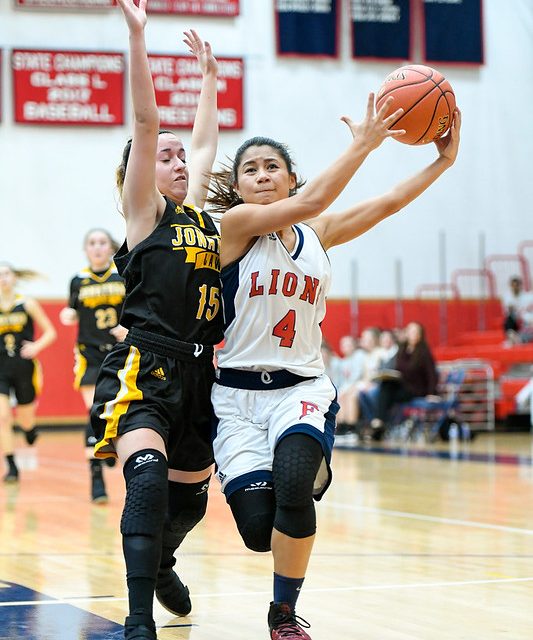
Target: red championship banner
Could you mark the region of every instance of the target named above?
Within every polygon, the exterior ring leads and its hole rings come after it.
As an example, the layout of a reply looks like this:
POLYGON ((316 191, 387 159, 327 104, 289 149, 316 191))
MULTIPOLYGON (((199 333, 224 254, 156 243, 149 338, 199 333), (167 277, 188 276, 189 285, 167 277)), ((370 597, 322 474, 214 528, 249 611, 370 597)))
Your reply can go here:
POLYGON ((33 8, 37 8, 82 9, 105 9, 117 6, 116 0, 14 0, 16 7, 33 8))
POLYGON ((197 15, 227 17, 232 17, 240 14, 239 0, 148 0, 147 7, 148 12, 153 13, 188 15, 197 15))
MULTIPOLYGON (((199 100, 202 78, 196 58, 189 57, 157 55, 149 54, 149 60, 160 116, 160 126, 174 128, 192 128, 199 100)), ((242 58, 218 58, 218 106, 219 124, 221 129, 243 129, 243 87, 244 63, 242 58)))
POLYGON ((124 124, 124 54, 118 53, 30 50, 12 50, 12 63, 15 121, 19 123, 77 125, 98 125, 111 126, 124 124))

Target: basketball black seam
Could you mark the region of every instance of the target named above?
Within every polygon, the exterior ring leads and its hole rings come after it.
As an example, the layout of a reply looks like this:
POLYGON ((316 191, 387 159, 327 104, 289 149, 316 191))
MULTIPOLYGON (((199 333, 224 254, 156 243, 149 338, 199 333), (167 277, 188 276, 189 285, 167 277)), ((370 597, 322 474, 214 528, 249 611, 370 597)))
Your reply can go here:
MULTIPOLYGON (((404 116, 408 114, 411 110, 437 87, 441 92, 442 96, 444 93, 439 85, 446 79, 444 78, 437 83, 432 77, 424 76, 425 80, 429 80, 433 81, 434 85, 428 92, 421 97, 406 111, 390 126, 396 125, 404 116)), ((413 86, 421 83, 413 83, 406 85, 401 86, 413 86)), ((399 87, 396 87, 391 89, 388 93, 389 93, 399 87)), ((384 98, 387 94, 384 94, 384 95, 380 97, 380 100, 384 98)))
MULTIPOLYGON (((418 140, 416 140, 413 144, 417 144, 423 139, 430 127, 433 120, 433 117, 435 114, 438 103, 438 99, 435 103, 435 105, 432 118, 430 119, 430 123, 425 131, 422 136, 420 136, 418 140)), ((440 84, 444 79, 439 82, 440 83, 435 83, 436 85, 439 89, 441 93, 441 95, 445 100, 448 107, 449 112, 450 110, 450 105, 446 97, 446 93, 441 89, 440 84)), ((423 97, 425 97, 429 94, 425 94, 427 95, 423 97)), ((412 108, 416 105, 412 105, 414 106, 410 108, 412 108)))

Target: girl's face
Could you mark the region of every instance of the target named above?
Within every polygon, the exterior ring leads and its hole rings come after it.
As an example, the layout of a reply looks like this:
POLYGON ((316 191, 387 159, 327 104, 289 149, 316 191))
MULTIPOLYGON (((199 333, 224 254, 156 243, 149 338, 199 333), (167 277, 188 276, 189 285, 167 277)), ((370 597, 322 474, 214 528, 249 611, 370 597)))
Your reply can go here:
POLYGON ((369 352, 373 351, 377 346, 377 340, 375 335, 373 331, 364 330, 361 335, 360 344, 361 348, 369 352))
POLYGON ((86 239, 85 244, 85 251, 89 262, 92 269, 97 271, 106 267, 110 264, 114 251, 111 240, 107 234, 103 231, 95 230, 90 233, 86 239))
POLYGON ((406 339, 407 343, 412 346, 416 346, 420 342, 422 335, 421 326, 414 322, 408 324, 405 331, 406 339))
POLYGON ((16 282, 16 276, 9 266, 5 265, 0 266, 0 291, 7 293, 13 290, 15 286, 16 282))
POLYGON ((394 345, 394 341, 392 333, 388 331, 383 331, 380 335, 379 342, 380 346, 384 349, 390 349, 394 345))
POLYGON ((269 204, 289 197, 290 190, 296 188, 296 176, 289 173, 286 163, 280 154, 274 149, 267 145, 249 147, 243 154, 238 168, 236 189, 245 203, 256 204, 269 204))
POLYGON ((169 133, 163 133, 158 136, 158 145, 156 159, 156 186, 161 193, 166 196, 179 205, 183 204, 188 188, 188 180, 189 176, 186 164, 186 156, 183 144, 177 137, 169 133))

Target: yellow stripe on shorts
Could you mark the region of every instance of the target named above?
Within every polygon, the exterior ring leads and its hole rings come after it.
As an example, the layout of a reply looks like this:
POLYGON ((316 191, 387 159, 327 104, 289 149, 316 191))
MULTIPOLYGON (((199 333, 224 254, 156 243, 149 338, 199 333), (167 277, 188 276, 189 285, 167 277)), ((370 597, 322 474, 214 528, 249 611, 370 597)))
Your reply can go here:
POLYGON ((37 360, 33 360, 32 384, 36 395, 38 396, 42 393, 43 379, 42 368, 40 362, 37 360))
POLYGON ((140 352, 136 347, 130 346, 129 352, 124 367, 118 371, 117 375, 120 381, 120 388, 115 398, 104 405, 104 409, 99 418, 106 421, 106 425, 103 439, 98 442, 95 446, 95 456, 101 458, 109 457, 111 455, 115 455, 112 441, 118 434, 118 426, 119 420, 127 411, 131 402, 143 399, 143 392, 137 388, 137 380, 140 364, 140 352))
POLYGON ((75 358, 74 373, 75 377, 74 381, 73 386, 75 390, 79 390, 81 383, 81 381, 87 369, 87 360, 83 354, 82 354, 77 346, 74 351, 75 353, 75 358))

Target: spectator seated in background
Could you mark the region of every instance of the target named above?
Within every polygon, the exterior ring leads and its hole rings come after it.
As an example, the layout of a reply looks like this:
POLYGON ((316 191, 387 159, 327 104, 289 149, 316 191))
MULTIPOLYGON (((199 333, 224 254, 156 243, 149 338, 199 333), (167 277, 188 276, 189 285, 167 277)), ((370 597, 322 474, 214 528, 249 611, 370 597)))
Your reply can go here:
POLYGON ((339 369, 341 360, 326 340, 323 340, 321 346, 321 352, 326 373, 336 387, 338 387, 339 373, 339 369))
POLYGON ((364 371, 366 352, 361 348, 357 348, 357 341, 352 335, 346 335, 341 338, 339 345, 341 356, 337 369, 337 379, 336 383, 338 391, 338 401, 340 408, 337 418, 336 438, 338 443, 340 442, 339 437, 342 438, 348 434, 352 439, 355 433, 355 424, 351 415, 347 415, 348 408, 352 406, 352 398, 356 392, 356 383, 362 379, 364 371))
POLYGON ((513 276, 509 282, 510 291, 503 297, 504 317, 504 330, 509 344, 516 344, 533 342, 533 292, 524 292, 522 279, 518 276, 513 276))
POLYGON ((386 425, 390 420, 392 407, 396 404, 406 402, 416 397, 436 397, 438 378, 435 362, 425 338, 425 332, 423 326, 416 322, 412 322, 407 325, 405 333, 405 341, 399 347, 394 370, 386 369, 382 378, 376 400, 376 416, 370 424, 374 438, 379 440, 382 436, 386 425))
POLYGON ((363 329, 359 343, 361 351, 363 355, 361 376, 339 398, 340 409, 337 418, 338 423, 337 444, 355 444, 357 439, 352 436, 357 435, 360 416, 360 408, 359 397, 362 392, 371 390, 377 384, 373 381, 383 362, 384 352, 379 346, 380 330, 373 327, 363 329), (348 435, 346 439, 343 434, 348 435))
POLYGON ((365 388, 360 391, 358 399, 359 403, 359 412, 363 420, 368 424, 376 415, 376 405, 379 388, 380 380, 386 377, 386 371, 396 370, 396 356, 398 352, 398 343, 394 332, 390 330, 383 330, 379 336, 379 365, 370 382, 365 388))

